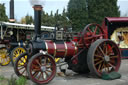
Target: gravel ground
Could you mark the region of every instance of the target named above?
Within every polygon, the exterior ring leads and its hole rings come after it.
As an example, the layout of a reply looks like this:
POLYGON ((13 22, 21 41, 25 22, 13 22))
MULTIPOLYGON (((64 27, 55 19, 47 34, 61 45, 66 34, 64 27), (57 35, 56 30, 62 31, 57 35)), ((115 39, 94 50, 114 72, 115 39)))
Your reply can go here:
MULTIPOLYGON (((120 67, 119 73, 121 73, 122 77, 120 79, 112 80, 104 80, 97 78, 96 78, 90 74, 86 74, 82 75, 78 74, 75 73, 70 70, 66 70, 66 75, 62 77, 63 76, 58 76, 58 75, 49 83, 46 85, 128 85, 128 59, 123 59, 121 65, 121 69, 120 67)), ((14 72, 13 67, 10 65, 6 66, 0 66, 0 75, 4 75, 6 78, 10 78, 11 76, 12 75, 16 77, 17 77, 14 72)), ((29 80, 28 81, 28 85, 37 85, 35 84, 29 80)))

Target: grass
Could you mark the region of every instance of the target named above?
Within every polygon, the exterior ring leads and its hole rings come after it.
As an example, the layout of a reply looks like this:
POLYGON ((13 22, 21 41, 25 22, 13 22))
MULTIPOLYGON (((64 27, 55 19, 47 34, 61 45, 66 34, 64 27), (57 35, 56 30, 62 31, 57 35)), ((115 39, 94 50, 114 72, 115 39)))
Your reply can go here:
POLYGON ((24 77, 20 77, 17 81, 16 79, 16 85, 25 85, 27 81, 28 80, 24 77))
POLYGON ((5 80, 4 76, 2 74, 0 77, 0 81, 5 80))
POLYGON ((0 85, 26 85, 27 81, 27 79, 23 77, 19 77, 17 80, 14 76, 13 78, 13 74, 10 79, 5 78, 4 76, 0 76, 0 85))

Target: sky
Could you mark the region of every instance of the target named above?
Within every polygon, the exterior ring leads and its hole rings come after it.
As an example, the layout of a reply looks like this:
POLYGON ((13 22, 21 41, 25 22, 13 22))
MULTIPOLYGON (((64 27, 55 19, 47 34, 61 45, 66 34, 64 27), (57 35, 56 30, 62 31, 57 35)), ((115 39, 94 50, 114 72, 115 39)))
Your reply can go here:
MULTIPOLYGON (((22 17, 28 14, 33 16, 34 12, 32 6, 29 1, 31 0, 13 0, 15 1, 14 5, 15 3, 15 18, 19 21, 21 18, 22 17)), ((62 10, 67 7, 68 1, 70 0, 44 0, 43 9, 44 11, 50 14, 50 13, 52 10, 54 14, 58 8, 59 9, 59 13, 62 13, 62 10)), ((123 15, 127 13, 128 13, 128 7, 127 3, 128 5, 128 0, 118 0, 118 3, 117 3, 120 8, 118 9, 121 11, 121 15, 123 15)), ((5 3, 6 11, 6 13, 9 17, 9 1, 11 0, 0 0, 0 3, 5 3)))

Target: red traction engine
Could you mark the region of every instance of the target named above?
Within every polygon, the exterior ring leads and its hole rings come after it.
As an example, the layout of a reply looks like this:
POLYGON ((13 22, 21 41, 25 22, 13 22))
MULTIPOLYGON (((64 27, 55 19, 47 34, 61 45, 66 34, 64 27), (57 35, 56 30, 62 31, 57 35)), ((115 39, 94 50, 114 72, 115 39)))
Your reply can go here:
POLYGON ((54 58, 64 58, 65 62, 67 62, 68 66, 69 69, 73 70, 73 71, 81 74, 82 73, 88 73, 90 72, 98 76, 99 77, 101 77, 102 73, 105 72, 109 73, 110 72, 114 71, 118 71, 120 66, 121 61, 120 52, 118 47, 113 41, 106 39, 106 35, 103 30, 99 25, 95 24, 91 24, 87 25, 81 33, 79 33, 75 40, 72 39, 68 36, 70 35, 65 33, 65 32, 57 30, 55 32, 54 38, 50 40, 41 40, 40 37, 40 18, 41 6, 36 5, 35 7, 34 5, 35 13, 35 31, 36 35, 34 39, 30 42, 26 48, 28 51, 28 52, 21 54, 17 59, 14 65, 14 69, 16 74, 19 76, 24 76, 31 79, 34 82, 38 84, 44 84, 49 82, 55 77, 56 73, 56 64, 54 58))

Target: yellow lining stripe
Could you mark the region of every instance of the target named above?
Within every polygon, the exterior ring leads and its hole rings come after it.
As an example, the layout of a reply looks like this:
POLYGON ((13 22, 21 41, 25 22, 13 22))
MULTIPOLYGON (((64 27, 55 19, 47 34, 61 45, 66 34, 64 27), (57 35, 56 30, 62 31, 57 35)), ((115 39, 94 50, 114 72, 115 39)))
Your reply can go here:
POLYGON ((54 50, 55 48, 54 54, 54 58, 56 55, 56 45, 57 44, 53 43, 54 45, 54 50))
POLYGON ((64 42, 65 50, 64 58, 67 54, 67 48, 68 50, 66 42, 64 42))
POLYGON ((45 43, 47 54, 48 52, 48 46, 46 40, 45 43))

